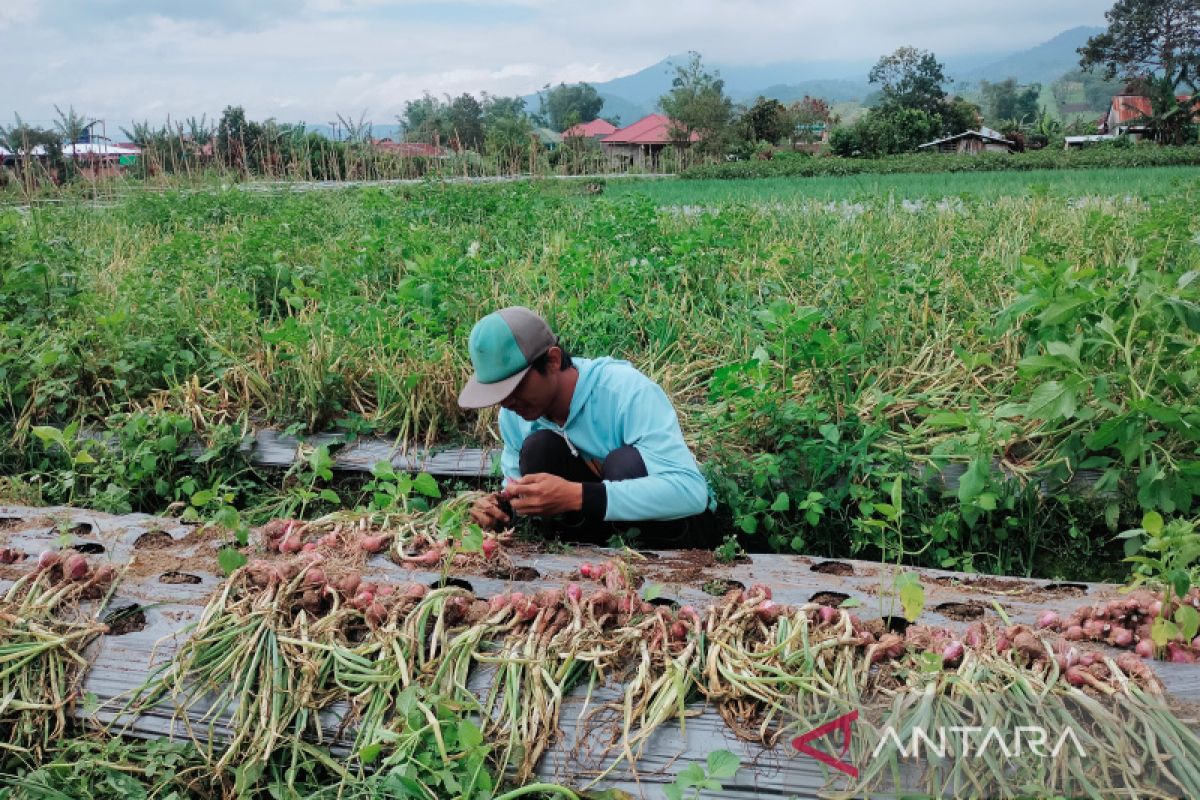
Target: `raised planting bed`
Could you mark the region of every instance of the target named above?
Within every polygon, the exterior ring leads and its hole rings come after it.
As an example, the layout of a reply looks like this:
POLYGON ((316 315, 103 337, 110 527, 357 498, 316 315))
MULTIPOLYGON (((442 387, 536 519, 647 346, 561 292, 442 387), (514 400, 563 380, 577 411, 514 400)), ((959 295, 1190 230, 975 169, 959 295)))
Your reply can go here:
MULTIPOLYGON (((229 758, 251 757, 254 747, 283 748, 288 742, 249 739, 244 694, 209 716, 225 685, 193 693, 192 673, 181 668, 203 659, 189 625, 217 634, 221 618, 256 620, 279 644, 286 666, 273 679, 304 681, 286 667, 287 649, 304 638, 306 659, 357 646, 342 682, 377 680, 385 654, 370 643, 403 641, 406 628, 429 636, 411 657, 423 676, 468 688, 486 702, 502 663, 516 709, 496 700, 484 732, 511 749, 506 770, 520 780, 545 779, 579 787, 600 776, 599 786, 654 798, 690 764, 704 766, 709 753, 726 749, 741 758, 737 774, 721 780, 723 797, 804 797, 831 790, 855 791, 852 777, 792 746, 793 738, 826 721, 833 737, 811 743, 837 761, 842 742, 836 722, 847 710, 861 711, 860 727, 891 703, 905 703, 896 687, 915 680, 940 697, 956 681, 977 681, 995 702, 1000 682, 1027 681, 1033 693, 1091 702, 1079 718, 1089 754, 1084 769, 1104 770, 1123 741, 1145 739, 1140 725, 1171 725, 1179 747, 1200 747, 1193 704, 1200 701, 1200 666, 1146 660, 1100 643, 1085 649, 1037 627, 1048 610, 1066 619, 1078 608, 1126 598, 1115 585, 1057 583, 913 569, 924 596, 918 626, 908 625, 891 565, 779 555, 750 555, 733 564, 719 564, 707 550, 622 553, 585 546, 549 553, 527 543, 490 538, 472 551, 445 549, 429 531, 439 528, 432 517, 379 521, 344 513, 309 523, 279 521, 257 532, 250 549, 260 558, 227 581, 218 573, 217 554, 227 537, 167 518, 138 515, 116 516, 73 509, 0 506, 0 548, 10 549, 14 563, 0 565, 0 597, 35 571, 39 553, 51 547, 87 559, 90 578, 108 564, 113 581, 76 599, 79 647, 86 662, 72 695, 95 700, 69 706, 78 720, 146 737, 194 737, 213 746, 214 761, 234 742, 229 758), (459 673, 447 655, 466 642, 447 633, 489 625, 459 673), (768 688, 780 676, 823 675, 797 706, 770 710, 786 696, 806 695, 800 684, 786 683, 778 694, 768 688), (1112 707, 1119 697, 1152 695, 1161 681, 1162 699, 1174 712, 1112 707), (534 664, 552 673, 573 665, 603 668, 595 681, 543 680, 534 664), (504 729, 504 714, 544 707, 522 730, 504 729), (329 591, 305 594, 317 569, 329 591), (287 608, 282 615, 253 616, 265 603, 287 608), (559 702, 550 697, 553 685, 569 687, 559 702), (85 628, 96 619, 108 622, 107 632, 85 628), (152 675, 159 676, 158 693, 143 688, 152 675), (1091 658, 1109 666, 1080 671, 1091 658), (341 626, 325 640, 322 625, 341 626), (549 599, 545 591, 574 585, 549 599), (340 580, 359 576, 344 592, 340 580), (621 719, 631 706, 635 725, 621 719)), ((398 684, 375 683, 355 705, 331 689, 328 703, 315 702, 312 722, 294 724, 350 764, 364 742, 354 740, 363 725, 384 723, 360 701, 398 691, 398 684)), ((1189 772, 1175 779, 1147 774, 1108 776, 1110 789, 1125 784, 1177 794, 1195 779, 1189 772)), ((876 759, 857 728, 847 758, 867 778, 876 759)), ((929 782, 915 766, 900 761, 908 788, 929 782)), ((1165 758, 1167 772, 1194 751, 1185 749, 1165 758)))

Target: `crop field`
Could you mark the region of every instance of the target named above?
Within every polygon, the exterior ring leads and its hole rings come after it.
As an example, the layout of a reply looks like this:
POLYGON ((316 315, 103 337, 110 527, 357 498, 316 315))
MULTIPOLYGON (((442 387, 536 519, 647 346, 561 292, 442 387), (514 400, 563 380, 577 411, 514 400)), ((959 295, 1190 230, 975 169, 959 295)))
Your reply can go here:
MULTIPOLYGON (((1200 790, 1200 738, 1157 702, 1166 691, 1146 658, 1191 664, 1200 654, 1200 531, 1200 168, 705 181, 552 181, 327 188, 215 184, 0 209, 0 505, 23 507, 29 520, 0 519, 0 800, 34 797, 551 797, 616 800, 627 795, 555 787, 539 770, 562 725, 585 731, 597 713, 615 725, 593 784, 628 768, 699 705, 739 739, 769 750, 791 724, 801 732, 862 701, 978 691, 982 714, 1041 720, 1045 709, 1014 702, 1010 687, 1065 705, 1105 698, 1087 743, 1101 765, 1034 761, 1020 770, 1044 794, 1147 792, 1152 774, 1191 795, 1200 790), (466 337, 480 315, 512 303, 541 310, 573 355, 624 357, 664 386, 717 496, 725 543, 675 571, 638 556, 636 533, 594 564, 545 546, 525 532, 483 533, 465 515, 484 483, 405 476, 381 462, 366 478, 335 474, 328 447, 306 448, 288 471, 254 467, 239 446, 252 429, 398 438, 416 445, 497 445, 495 412, 464 413, 455 398, 469 371, 466 337), (123 622, 101 610, 140 581, 143 619, 189 623, 168 645, 143 637, 139 646, 170 651, 129 691, 100 699, 83 691, 91 653, 123 622), (745 552, 869 560, 853 595, 770 588, 725 581, 745 552), (990 602, 925 604, 961 585, 922 583, 923 568, 1071 581, 1130 581, 1138 592, 1095 594, 1068 613, 1065 600, 1093 590, 1067 582, 1041 595, 1006 578, 990 602), (38 505, 180 516, 183 533, 152 530, 126 542, 128 518, 110 517, 109 556, 87 547, 87 527, 38 505), (174 742, 80 733, 68 714, 86 706, 115 719, 164 715, 188 733, 174 742), (1125 731, 1137 728, 1178 758, 1132 750, 1125 731), (513 576, 531 553, 563 581, 513 576), (927 626, 929 612, 971 626, 927 626), (58 544, 38 556, 35 533, 58 544), (130 556, 153 533, 155 549, 130 556), (946 605, 979 612, 958 619, 946 605), (602 685, 618 699, 592 699, 602 685)), ((746 775, 737 755, 721 750, 679 769, 669 797, 746 775)), ((980 759, 940 777, 951 794, 1005 781, 1004 766, 980 759)), ((877 790, 897 762, 875 759, 854 788, 877 790)), ((958 702, 926 709, 947 725, 969 724, 958 702)))
MULTIPOLYGON (((191 192, 140 195, 112 207, 69 205, 0 215, 3 324, 0 329, 2 460, 12 491, 114 511, 157 511, 202 489, 224 486, 248 520, 261 521, 290 501, 239 478, 231 432, 248 425, 387 433, 415 442, 495 442, 494 416, 463 414, 454 399, 469 369, 464 342, 471 325, 485 310, 519 302, 542 310, 574 353, 627 358, 666 387, 722 502, 728 530, 750 549, 864 555, 991 572, 1098 578, 1117 532, 1149 512, 1188 514, 1200 489, 1195 443, 1200 249, 1195 215, 1200 183, 1179 171, 1165 182, 1130 176, 1116 195, 958 193, 934 201, 861 198, 836 202, 663 204, 660 195, 684 186, 649 183, 593 198, 573 184, 441 185, 301 193, 191 192), (906 501, 898 519, 885 525, 874 505, 890 496, 894 483, 906 501), (73 422, 117 435, 116 450, 85 441, 73 422), (211 450, 198 466, 184 455, 184 442, 198 435, 211 450), (67 448, 45 437, 47 428, 70 434, 67 448), (1070 482, 1091 469, 1092 483, 1070 482)), ((316 498, 309 513, 333 510, 316 498)))
POLYGON ((984 201, 1002 196, 1050 196, 1069 202, 1086 203, 1095 197, 1165 198, 1175 196, 1200 179, 1200 167, 1153 167, 1134 170, 1110 168, 1067 170, 1034 170, 1026 172, 924 173, 798 178, 752 178, 736 180, 705 179, 647 182, 613 181, 606 187, 610 197, 645 196, 660 204, 689 205, 736 202, 757 203, 790 203, 808 200, 885 200, 893 197, 897 202, 954 197, 984 201))

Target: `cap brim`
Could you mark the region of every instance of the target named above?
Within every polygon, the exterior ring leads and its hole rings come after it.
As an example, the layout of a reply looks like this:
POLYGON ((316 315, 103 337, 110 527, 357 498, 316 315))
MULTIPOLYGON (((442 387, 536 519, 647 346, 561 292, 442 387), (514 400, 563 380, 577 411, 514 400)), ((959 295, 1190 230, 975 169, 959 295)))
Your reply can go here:
POLYGON ((481 383, 473 375, 461 391, 458 400, 459 405, 464 408, 483 408, 495 405, 504 400, 519 384, 531 367, 526 367, 508 378, 492 383, 481 383))

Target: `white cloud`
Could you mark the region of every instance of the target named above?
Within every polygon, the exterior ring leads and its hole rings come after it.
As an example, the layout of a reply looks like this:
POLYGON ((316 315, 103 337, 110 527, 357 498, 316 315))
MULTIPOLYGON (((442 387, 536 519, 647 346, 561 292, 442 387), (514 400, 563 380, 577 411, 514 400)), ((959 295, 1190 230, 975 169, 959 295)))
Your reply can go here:
POLYGON ((227 104, 244 104, 250 117, 322 121, 353 109, 369 109, 369 116, 388 121, 425 90, 439 95, 486 91, 496 95, 531 93, 545 83, 610 80, 687 50, 699 50, 710 64, 751 65, 782 61, 872 59, 905 43, 930 48, 943 58, 965 52, 997 52, 1032 46, 1075 24, 1100 24, 1112 0, 1010 0, 1005 4, 964 5, 954 0, 921 0, 904 4, 881 0, 846 0, 836 3, 789 0, 695 0, 687 5, 608 0, 603 4, 557 0, 462 0, 448 4, 413 0, 315 0, 255 3, 252 11, 234 0, 190 4, 185 14, 149 0, 23 0, 19 3, 0 0, 0 71, 7 89, 0 120, 16 111, 35 121, 53 116, 53 104, 123 120, 218 113, 227 104))

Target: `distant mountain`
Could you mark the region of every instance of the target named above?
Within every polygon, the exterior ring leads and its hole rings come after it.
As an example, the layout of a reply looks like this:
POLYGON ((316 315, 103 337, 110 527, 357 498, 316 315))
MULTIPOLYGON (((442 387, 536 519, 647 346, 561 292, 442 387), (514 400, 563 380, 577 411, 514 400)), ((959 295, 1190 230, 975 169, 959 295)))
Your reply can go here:
MULTIPOLYGON (((866 78, 875 60, 777 62, 760 66, 743 66, 708 63, 705 67, 719 72, 729 96, 737 102, 749 104, 759 95, 790 103, 808 95, 822 98, 831 103, 860 102, 874 90, 866 78)), ((1078 67, 1078 49, 1092 36, 1104 31, 1098 27, 1079 27, 1070 29, 1035 47, 1015 53, 987 52, 944 59, 946 70, 953 82, 952 92, 971 93, 983 79, 994 82, 1013 76, 1021 83, 1040 82, 1046 87, 1063 74, 1078 67)), ((675 72, 674 65, 686 63, 688 55, 674 55, 626 76, 593 85, 605 101, 601 116, 618 115, 623 126, 657 110, 659 98, 669 90, 675 72)), ((526 97, 528 110, 537 111, 537 94, 526 97)))
POLYGON ((1063 32, 1048 41, 1033 48, 1013 54, 970 70, 949 73, 958 88, 984 80, 995 82, 1013 76, 1020 84, 1039 83, 1047 86, 1065 73, 1078 68, 1079 64, 1078 48, 1083 47, 1089 38, 1103 32, 1105 28, 1081 26, 1063 32))

